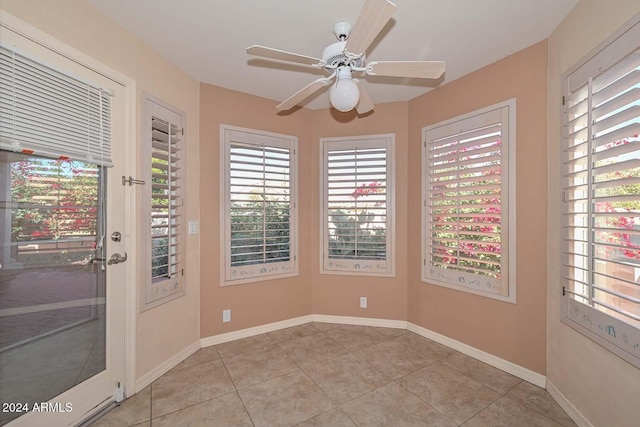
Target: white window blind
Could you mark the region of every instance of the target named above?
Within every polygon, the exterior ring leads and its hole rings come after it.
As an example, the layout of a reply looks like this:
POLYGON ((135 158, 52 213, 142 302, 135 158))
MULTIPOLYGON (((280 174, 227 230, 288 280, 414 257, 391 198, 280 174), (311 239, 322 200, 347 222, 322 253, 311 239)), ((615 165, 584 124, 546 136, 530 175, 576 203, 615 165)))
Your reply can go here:
POLYGON ((111 100, 109 95, 101 89, 35 61, 12 50, 0 46, 0 149, 39 155, 56 158, 68 158, 105 166, 111 166, 111 100))
POLYGON ((392 250, 393 244, 393 180, 392 175, 393 143, 393 135, 375 135, 350 138, 327 138, 321 140, 323 152, 322 167, 324 178, 321 192, 323 211, 323 273, 386 275, 394 275, 392 250))
POLYGON ((437 284, 510 299, 509 240, 513 231, 513 220, 510 216, 510 201, 514 196, 510 183, 510 168, 509 153, 514 143, 512 134, 514 123, 510 123, 510 113, 514 113, 516 103, 512 101, 429 127, 424 130, 424 191, 423 198, 424 220, 424 259, 423 280, 437 284))
POLYGON ((147 277, 144 308, 149 308, 184 294, 183 267, 184 239, 183 208, 181 188, 183 184, 182 149, 184 134, 183 126, 184 116, 158 101, 147 98, 145 102, 145 126, 148 126, 144 143, 145 171, 144 195, 145 205, 143 210, 149 225, 146 251, 150 256, 145 268, 147 277))
POLYGON ((225 174, 224 206, 225 210, 225 281, 232 282, 271 276, 291 275, 296 272, 295 217, 295 138, 229 128, 225 127, 223 131, 225 144, 224 168, 225 174))
POLYGON ((636 25, 635 32, 627 33, 600 52, 565 78, 563 168, 563 292, 567 300, 564 309, 566 320, 571 324, 587 330, 606 346, 640 367, 640 108, 640 52, 639 47, 640 25, 636 25))

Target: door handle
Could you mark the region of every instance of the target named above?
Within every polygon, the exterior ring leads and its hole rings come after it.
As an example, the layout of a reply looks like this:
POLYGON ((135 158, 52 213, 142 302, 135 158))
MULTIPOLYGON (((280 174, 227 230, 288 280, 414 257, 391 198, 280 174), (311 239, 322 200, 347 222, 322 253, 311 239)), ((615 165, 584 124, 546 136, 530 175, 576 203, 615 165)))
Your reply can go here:
POLYGON ((108 265, 116 264, 124 262, 127 260, 127 253, 125 252, 124 256, 120 255, 119 253, 115 253, 110 257, 108 261, 108 265))

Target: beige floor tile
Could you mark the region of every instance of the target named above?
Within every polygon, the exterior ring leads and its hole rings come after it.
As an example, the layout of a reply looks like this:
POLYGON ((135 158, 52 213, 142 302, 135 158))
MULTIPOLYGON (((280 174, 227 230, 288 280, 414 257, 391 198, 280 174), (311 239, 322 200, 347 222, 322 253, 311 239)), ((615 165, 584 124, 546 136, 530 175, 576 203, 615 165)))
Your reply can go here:
POLYGON ((250 427, 253 425, 250 418, 237 394, 235 392, 168 414, 162 417, 153 419, 153 427, 174 427, 178 426, 185 427, 218 426, 230 427, 241 426, 246 426, 250 427))
POLYGON ((373 390, 391 381, 391 379, 382 374, 375 369, 362 359, 352 354, 347 354, 328 361, 320 362, 312 366, 305 367, 305 371, 314 382, 337 404, 346 402, 373 390))
POLYGON ((250 351, 257 351, 275 344, 275 343, 267 334, 263 334, 255 336, 229 342, 217 345, 218 352, 221 357, 229 356, 250 351))
POLYGON ((151 419, 151 386, 148 386, 133 396, 127 399, 118 406, 114 408, 92 425, 92 427, 117 427, 134 425, 151 419))
POLYGON ((328 360, 346 354, 346 349, 342 346, 322 333, 318 333, 279 344, 285 353, 295 362, 301 366, 309 365, 328 360))
POLYGON ((296 425, 296 427, 357 427, 346 415, 342 410, 336 408, 319 415, 306 421, 296 425))
POLYGON ((283 329, 266 334, 271 338, 277 343, 280 343, 310 335, 316 334, 320 331, 309 323, 297 326, 283 329))
POLYGON ((298 372, 279 377, 263 383, 239 390, 239 394, 256 427, 291 426, 311 418, 332 408, 333 404, 323 391, 308 378, 304 373, 298 372))
POLYGON ((144 422, 136 424, 130 427, 151 427, 151 421, 149 420, 144 422))
POLYGON ((454 422, 400 386, 396 383, 391 383, 342 405, 342 409, 356 425, 371 427, 379 426, 383 427, 392 426, 415 426, 424 427, 428 426, 447 427, 458 426, 454 422))
POLYGON ((494 403, 462 425, 465 427, 485 427, 489 426, 494 427, 561 427, 561 425, 550 419, 532 410, 528 409, 522 405, 506 397, 502 397, 494 403))
POLYGON ((454 371, 440 363, 436 363, 408 375, 398 381, 401 385, 432 406, 458 423, 461 424, 498 399, 501 395, 466 376, 454 371))
POLYGON ((191 367, 203 363, 214 361, 220 359, 216 346, 210 346, 198 350, 191 355, 173 368, 172 369, 173 371, 191 367))
POLYGON ((311 322, 311 325, 317 329, 322 332, 338 327, 344 326, 345 325, 333 323, 319 322, 311 322))
POLYGON ((456 351, 412 332, 407 333, 395 339, 396 340, 404 343, 417 352, 433 360, 440 360, 454 353, 456 351))
POLYGON ((239 389, 263 382, 267 380, 300 370, 298 366, 276 345, 258 351, 243 353, 223 358, 225 366, 235 385, 239 389))
POLYGON ((573 421, 564 411, 546 390, 531 384, 523 380, 521 383, 506 394, 506 396, 523 405, 528 408, 546 416, 554 420, 565 427, 575 427, 576 425, 573 421))
POLYGON ((367 326, 347 325, 341 327, 328 330, 324 333, 329 337, 349 350, 352 350, 384 341, 390 339, 373 328, 367 326))
POLYGON ((493 367, 478 360, 458 352, 456 352, 451 355, 441 360, 442 364, 465 375, 486 386, 502 394, 506 393, 521 382, 522 380, 499 369, 493 367))
POLYGON ((377 344, 354 351, 355 354, 361 357, 381 373, 393 379, 397 379, 426 366, 434 362, 435 360, 425 355, 420 354, 414 351, 407 345, 394 339, 377 344))
POLYGON ((390 328, 384 327, 373 327, 373 329, 374 329, 386 336, 390 338, 395 338, 405 334, 409 332, 405 329, 390 328))
POLYGON ((179 370, 168 372, 152 384, 152 417, 155 418, 177 410, 215 398, 234 391, 234 386, 224 366, 222 361, 214 361, 179 370))

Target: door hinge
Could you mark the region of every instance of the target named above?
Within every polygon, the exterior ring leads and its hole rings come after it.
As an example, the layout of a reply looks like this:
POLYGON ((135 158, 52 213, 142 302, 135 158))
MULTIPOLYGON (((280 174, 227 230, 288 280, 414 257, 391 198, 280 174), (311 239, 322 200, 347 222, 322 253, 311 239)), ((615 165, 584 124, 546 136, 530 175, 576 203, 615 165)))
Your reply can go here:
POLYGON ((565 288, 563 285, 562 290, 562 295, 565 296, 566 294, 565 288))
POLYGON ((564 106, 566 104, 566 100, 565 96, 562 96, 562 105, 564 106))
POLYGON ((184 128, 181 128, 181 135, 184 135, 184 128))

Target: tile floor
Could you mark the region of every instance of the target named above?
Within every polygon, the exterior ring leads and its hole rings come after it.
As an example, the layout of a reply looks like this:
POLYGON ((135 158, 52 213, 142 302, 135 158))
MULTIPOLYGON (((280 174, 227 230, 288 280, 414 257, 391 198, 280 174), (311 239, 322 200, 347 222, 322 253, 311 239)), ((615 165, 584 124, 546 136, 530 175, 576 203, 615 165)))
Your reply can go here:
POLYGON ((545 390, 453 350, 405 330, 319 323, 310 323, 199 350, 139 393, 124 402, 95 423, 94 427, 117 426, 155 427, 174 426, 327 426, 331 427, 352 426, 453 426, 478 427, 557 426, 571 427, 575 425, 545 390))

